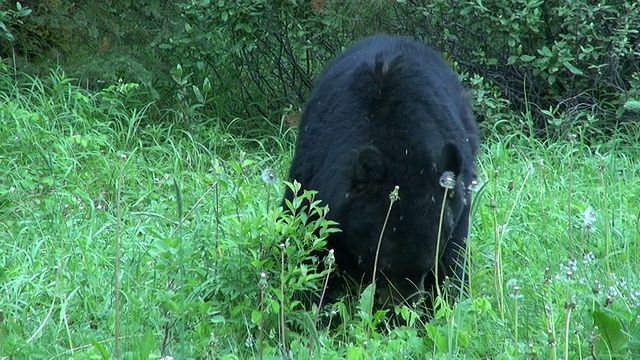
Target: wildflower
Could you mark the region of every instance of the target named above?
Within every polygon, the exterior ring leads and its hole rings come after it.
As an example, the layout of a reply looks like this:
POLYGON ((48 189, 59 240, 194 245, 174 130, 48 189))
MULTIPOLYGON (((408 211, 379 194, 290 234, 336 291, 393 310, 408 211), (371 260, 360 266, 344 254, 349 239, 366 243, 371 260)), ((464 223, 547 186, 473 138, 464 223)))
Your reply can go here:
POLYGON ((251 334, 248 334, 245 340, 245 346, 248 348, 250 348, 254 346, 255 342, 255 340, 251 334))
POLYGON ((517 283, 517 279, 513 278, 509 280, 508 280, 506 284, 508 288, 512 289, 511 290, 510 296, 517 299, 521 298, 524 296, 518 291, 520 291, 520 287, 517 283))
POLYGON ((264 289, 265 288, 268 286, 267 280, 267 276, 265 272, 263 272, 260 274, 259 285, 260 287, 264 289))
POLYGON ((595 227, 594 226, 596 219, 596 215, 594 209, 590 206, 588 206, 585 210, 583 216, 583 229, 591 232, 595 231, 595 227))
POLYGON ((560 263, 559 267, 561 272, 567 273, 568 272, 575 272, 577 269, 577 261, 574 259, 569 259, 566 265, 564 263, 560 263))
POLYGON ((330 267, 334 264, 335 260, 334 249, 330 249, 328 255, 325 257, 325 261, 326 265, 330 267))
POLYGON ((562 274, 562 275, 558 274, 554 277, 557 279, 565 283, 570 282, 573 280, 573 274, 576 272, 577 268, 577 261, 574 259, 569 259, 567 263, 560 263, 559 265, 559 269, 562 274))
POLYGON ((584 255, 584 261, 588 263, 589 263, 595 260, 595 254, 594 256, 593 252, 589 252, 584 255))
POLYGON ((550 272, 551 272, 549 267, 545 267, 545 272, 544 279, 545 283, 551 283, 552 279, 550 272))
POLYGON ((266 168, 262 171, 261 176, 262 180, 267 184, 273 184, 275 179, 275 175, 273 170, 270 168, 266 168))
POLYGON ((447 189, 451 190, 455 188, 456 180, 455 174, 453 172, 449 171, 445 171, 441 176, 439 180, 440 186, 446 189, 447 189))
POLYGON ((592 292, 594 295, 598 295, 600 291, 601 287, 600 282, 597 280, 595 280, 594 285, 592 288, 592 292))
POLYGON ((605 300, 605 306, 609 306, 609 305, 613 304, 614 300, 614 297, 612 296, 607 296, 605 300))
POLYGON ((393 203, 399 200, 400 200, 399 193, 399 186, 395 185, 394 190, 390 193, 389 197, 392 204, 393 203))
POLYGON ((478 179, 473 179, 468 187, 468 190, 475 192, 476 192, 482 187, 478 179))

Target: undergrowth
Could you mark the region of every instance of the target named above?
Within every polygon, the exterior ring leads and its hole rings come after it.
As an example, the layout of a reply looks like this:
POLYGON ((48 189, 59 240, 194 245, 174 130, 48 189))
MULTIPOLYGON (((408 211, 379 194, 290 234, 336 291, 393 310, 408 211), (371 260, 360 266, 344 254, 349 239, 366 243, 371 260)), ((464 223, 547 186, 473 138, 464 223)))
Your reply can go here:
POLYGON ((552 359, 627 358, 640 352, 639 214, 640 172, 636 132, 616 136, 606 143, 589 145, 578 127, 564 140, 551 143, 520 134, 486 136, 478 166, 480 189, 475 195, 469 255, 470 294, 452 307, 443 302, 427 324, 406 307, 394 310, 408 325, 388 326, 385 312, 371 312, 369 287, 361 294, 324 308, 305 309, 298 294, 308 292, 321 293, 332 259, 313 255, 336 225, 324 220, 325 211, 308 191, 290 204, 296 216, 284 216, 279 204, 293 145, 289 135, 250 141, 231 136, 212 122, 186 129, 175 122, 145 125, 145 109, 131 110, 121 104, 127 86, 115 85, 95 94, 83 91, 55 70, 47 80, 0 72, 0 79, 0 309, 0 358, 148 359, 153 358, 333 358, 362 359, 433 358, 552 359), (304 198, 314 205, 304 208, 304 198))

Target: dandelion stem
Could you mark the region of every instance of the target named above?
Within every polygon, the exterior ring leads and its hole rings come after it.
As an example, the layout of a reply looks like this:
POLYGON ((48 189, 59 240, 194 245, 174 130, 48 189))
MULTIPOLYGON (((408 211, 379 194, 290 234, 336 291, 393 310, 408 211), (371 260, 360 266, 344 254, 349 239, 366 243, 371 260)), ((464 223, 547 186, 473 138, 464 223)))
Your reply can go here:
MULTIPOLYGON (((324 281, 320 298, 318 302, 317 310, 313 320, 314 327, 317 326, 320 310, 321 310, 325 294, 328 287, 328 283, 329 279, 332 269, 334 253, 334 251, 332 248, 327 256, 331 258, 328 262, 327 272, 324 281)), ((312 355, 314 342, 316 341, 314 333, 312 333, 309 343, 308 354, 311 359, 312 355)))
POLYGON ((373 312, 373 306, 375 294, 376 286, 376 276, 378 263, 379 253, 384 232, 386 228, 388 221, 394 202, 400 199, 398 194, 399 186, 395 186, 389 197, 390 198, 390 202, 383 226, 379 236, 374 261, 372 280, 373 289, 372 293, 371 306, 369 310, 369 314, 373 312))
POLYGON ((570 301, 569 299, 565 305, 566 310, 565 325, 565 340, 564 355, 564 359, 569 359, 569 339, 570 319, 572 310, 574 306, 571 300, 570 301))
MULTIPOLYGON (((571 209, 572 201, 572 177, 573 155, 573 147, 571 146, 570 148, 568 168, 568 201, 567 205, 568 231, 568 237, 570 257, 572 259, 576 258, 574 256, 572 233, 572 223, 571 219, 572 213, 571 209)), ((569 136, 570 143, 573 144, 575 140, 576 136, 574 133, 569 136)))
POLYGON ((606 270, 606 274, 611 274, 610 261, 609 257, 610 253, 610 233, 609 214, 607 206, 607 190, 605 180, 605 165, 604 158, 600 157, 600 162, 601 182, 603 191, 602 198, 602 208, 604 212, 605 234, 605 253, 604 258, 606 270))
POLYGON ((434 264, 434 272, 436 288, 436 293, 439 298, 442 298, 442 295, 440 287, 439 274, 439 269, 440 249, 442 234, 442 227, 446 201, 448 194, 449 189, 445 187, 443 199, 440 213, 439 222, 438 232, 436 246, 434 264))
POLYGON ((497 184, 499 171, 495 169, 493 179, 493 194, 490 205, 492 210, 494 230, 494 279, 497 296, 497 308, 502 320, 504 320, 504 313, 503 309, 504 297, 501 276, 501 229, 498 224, 497 207, 497 203, 496 199, 497 193, 497 184))
POLYGON ((280 316, 280 333, 283 354, 283 358, 286 359, 288 358, 287 350, 286 337, 286 331, 285 314, 284 301, 285 295, 284 290, 284 286, 285 278, 284 280, 285 268, 285 244, 280 244, 281 252, 281 265, 280 288, 281 293, 280 316))

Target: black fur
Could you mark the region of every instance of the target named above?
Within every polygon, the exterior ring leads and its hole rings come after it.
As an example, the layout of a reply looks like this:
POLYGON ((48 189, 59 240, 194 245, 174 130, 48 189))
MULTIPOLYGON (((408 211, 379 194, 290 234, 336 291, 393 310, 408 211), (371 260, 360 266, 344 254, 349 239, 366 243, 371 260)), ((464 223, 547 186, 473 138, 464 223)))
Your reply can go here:
MULTIPOLYGON (((376 35, 363 40, 348 49, 329 64, 319 78, 301 118, 295 155, 290 170, 289 181, 298 180, 304 189, 318 190, 318 198, 330 206, 329 218, 338 222, 342 231, 330 236, 327 247, 334 249, 337 268, 344 274, 365 285, 371 282, 376 248, 390 203, 389 194, 398 185, 400 200, 394 203, 381 244, 378 263, 378 302, 405 300, 417 292, 431 291, 435 285, 434 268, 439 265, 439 280, 449 277, 465 283, 463 264, 471 198, 470 187, 475 175, 474 167, 478 145, 477 129, 466 97, 458 79, 438 53, 412 38, 386 35, 376 35), (435 256, 439 220, 444 193, 439 177, 447 170, 455 175, 455 188, 446 203, 439 257, 435 256)), ((330 281, 330 290, 341 289, 345 283, 339 276, 330 281)), ((290 199, 294 196, 288 188, 284 199, 290 199)))

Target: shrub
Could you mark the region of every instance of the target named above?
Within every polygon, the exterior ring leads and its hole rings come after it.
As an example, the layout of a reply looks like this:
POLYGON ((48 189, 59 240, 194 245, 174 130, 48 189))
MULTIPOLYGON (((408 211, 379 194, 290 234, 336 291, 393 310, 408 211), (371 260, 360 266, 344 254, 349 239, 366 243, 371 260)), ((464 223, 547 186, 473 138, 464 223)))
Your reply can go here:
POLYGON ((633 119, 623 108, 630 96, 637 96, 639 90, 637 82, 640 65, 640 36, 635 25, 640 22, 640 3, 633 1, 608 1, 595 4, 586 0, 572 1, 568 7, 566 2, 556 1, 522 0, 517 1, 495 0, 481 2, 467 0, 458 2, 440 1, 411 1, 403 5, 414 26, 412 32, 425 35, 442 50, 458 61, 463 69, 479 75, 497 86, 501 96, 510 101, 512 112, 531 114, 537 134, 564 134, 568 127, 579 126, 592 127, 593 133, 614 127, 620 122, 633 119), (551 124, 550 109, 556 114, 562 114, 566 121, 551 124))

